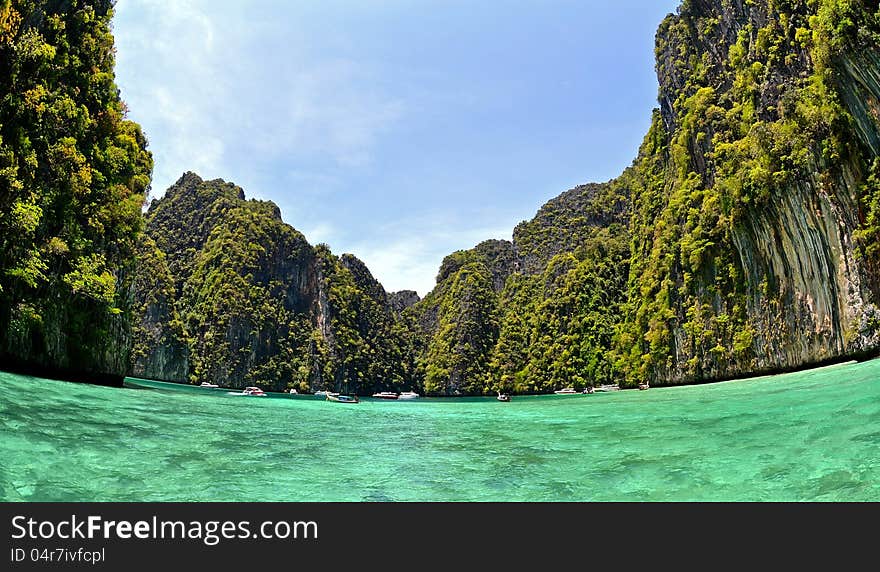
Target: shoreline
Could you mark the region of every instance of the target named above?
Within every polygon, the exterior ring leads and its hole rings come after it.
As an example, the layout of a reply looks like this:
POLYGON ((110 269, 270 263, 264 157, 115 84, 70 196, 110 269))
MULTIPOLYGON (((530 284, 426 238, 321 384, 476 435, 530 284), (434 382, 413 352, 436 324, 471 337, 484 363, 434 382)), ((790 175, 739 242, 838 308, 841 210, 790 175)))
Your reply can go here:
MULTIPOLYGON (((784 371, 758 374, 722 380, 658 386, 652 386, 651 389, 668 389, 720 385, 739 382, 760 380, 761 379, 796 373, 817 371, 868 362, 880 358, 879 354, 864 359, 844 358, 824 362, 819 365, 806 366, 784 371)), ((449 396, 419 395, 423 399, 457 401, 495 399, 494 395, 471 395, 449 396)), ((552 392, 547 393, 509 393, 513 397, 558 397, 562 398, 585 397, 582 393, 566 395, 556 395, 552 392)), ((198 385, 167 381, 128 377, 126 379, 151 383, 160 383, 194 389, 201 389, 198 385)), ((314 398, 314 393, 298 393, 291 397, 288 393, 267 391, 270 396, 302 398, 314 398)), ((627 388, 621 387, 619 391, 634 392, 640 391, 635 387, 627 388)), ((237 391, 239 388, 216 388, 222 391, 237 391)), ((371 395, 358 395, 362 399, 371 399, 371 395)))
MULTIPOLYGON (((836 357, 801 365, 782 368, 769 368, 765 370, 744 374, 740 376, 735 376, 672 384, 651 385, 651 389, 702 386, 752 380, 788 374, 818 370, 850 364, 864 363, 880 358, 880 347, 872 350, 836 357)), ((634 387, 622 388, 621 390, 637 389, 634 387)))
MULTIPOLYGON (((137 380, 195 389, 200 389, 199 385, 173 381, 93 373, 80 370, 58 368, 13 362, 1 364, 0 371, 31 377, 40 378, 64 382, 119 388, 126 388, 126 380, 137 380)), ((695 381, 675 384, 652 385, 650 389, 664 389, 713 385, 760 379, 767 377, 810 371, 819 371, 824 369, 867 362, 880 358, 880 348, 869 352, 839 357, 794 367, 773 369, 729 378, 695 381)), ((483 399, 495 397, 492 395, 462 395, 458 396, 440 395, 419 395, 423 398, 450 400, 483 399)), ((554 396, 554 392, 540 393, 509 393, 514 397, 554 396)), ((290 396, 287 392, 266 391, 266 393, 277 396, 290 396)), ((637 387, 620 387, 620 391, 638 391, 637 387)), ((298 397, 313 397, 314 393, 298 393, 298 397)), ((223 387, 218 389, 226 391, 241 389, 223 387)), ((357 395, 368 400, 371 395, 357 395)), ((564 397, 579 396, 584 394, 578 393, 564 397)))

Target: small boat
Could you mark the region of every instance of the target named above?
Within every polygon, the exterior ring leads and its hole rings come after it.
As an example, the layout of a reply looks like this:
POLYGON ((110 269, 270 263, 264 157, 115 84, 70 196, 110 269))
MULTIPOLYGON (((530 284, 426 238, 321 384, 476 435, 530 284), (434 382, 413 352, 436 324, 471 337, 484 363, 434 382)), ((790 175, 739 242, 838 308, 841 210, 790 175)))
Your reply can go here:
POLYGON ((650 389, 650 385, 647 383, 641 383, 643 384, 639 384, 638 389, 641 391, 645 391, 649 389, 650 389))
POLYGON ((554 393, 558 395, 575 395, 579 393, 574 388, 568 387, 570 388, 566 388, 559 390, 555 391, 554 393))
POLYGON ((372 395, 373 398, 378 399, 391 400, 395 400, 399 399, 399 395, 397 393, 389 392, 380 392, 372 395))
POLYGON ((328 393, 326 396, 326 400, 328 401, 347 404, 355 404, 359 403, 359 398, 356 396, 343 395, 335 393, 328 393))
POLYGON ((582 393, 585 394, 593 394, 595 393, 595 389, 591 386, 588 386, 588 387, 584 389, 582 393))
POLYGON ((511 399, 510 395, 506 394, 499 393, 496 399, 501 402, 509 402, 512 400, 511 399))
POLYGON ((290 389, 289 392, 290 395, 297 395, 298 393, 299 392, 295 389, 290 389))
POLYGON ((410 391, 408 392, 404 392, 400 394, 399 393, 398 400, 410 400, 419 399, 420 395, 417 393, 410 391))
POLYGON ((618 385, 614 384, 610 384, 608 385, 603 385, 598 388, 595 389, 595 391, 600 392, 610 392, 619 391, 620 389, 618 385))
POLYGON ((238 396, 264 397, 266 397, 266 393, 259 388, 255 387, 247 387, 241 392, 230 392, 229 395, 238 396))
POLYGON ((218 385, 207 382, 202 382, 199 387, 204 388, 219 388, 219 386, 218 385))
POLYGON ((328 391, 322 390, 314 393, 314 397, 322 399, 326 398, 329 393, 328 391))

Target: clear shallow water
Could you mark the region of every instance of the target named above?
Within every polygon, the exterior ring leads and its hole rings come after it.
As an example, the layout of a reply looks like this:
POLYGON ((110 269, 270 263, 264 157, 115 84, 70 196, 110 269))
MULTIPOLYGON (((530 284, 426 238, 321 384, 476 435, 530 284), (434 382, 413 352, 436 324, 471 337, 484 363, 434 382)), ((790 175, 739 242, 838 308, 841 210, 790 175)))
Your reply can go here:
POLYGON ((0 374, 0 500, 11 501, 876 501, 880 500, 880 360, 782 376, 702 386, 565 397, 521 397, 506 405, 493 400, 421 400, 413 402, 365 401, 356 406, 326 403, 307 396, 260 398, 230 397, 225 392, 130 380, 125 390, 0 374))

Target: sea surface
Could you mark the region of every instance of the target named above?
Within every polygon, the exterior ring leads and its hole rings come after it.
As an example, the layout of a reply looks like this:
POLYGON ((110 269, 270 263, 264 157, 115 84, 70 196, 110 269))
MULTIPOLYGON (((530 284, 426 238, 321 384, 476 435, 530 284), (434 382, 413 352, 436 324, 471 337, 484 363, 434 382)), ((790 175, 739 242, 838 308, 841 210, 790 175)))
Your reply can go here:
POLYGON ((84 385, 0 373, 0 500, 14 501, 880 501, 880 360, 792 374, 711 385, 575 396, 515 397, 510 404, 490 399, 422 399, 411 402, 362 401, 359 405, 330 404, 310 396, 233 397, 228 392, 129 379, 123 389, 84 385))

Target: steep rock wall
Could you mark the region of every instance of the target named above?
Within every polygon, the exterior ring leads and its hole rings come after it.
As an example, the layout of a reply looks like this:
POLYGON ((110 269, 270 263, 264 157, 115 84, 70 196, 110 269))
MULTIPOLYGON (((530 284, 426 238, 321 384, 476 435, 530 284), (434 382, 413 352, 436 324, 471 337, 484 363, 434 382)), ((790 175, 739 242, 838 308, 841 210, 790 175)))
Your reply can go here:
MULTIPOLYGON (((661 109, 655 131, 663 134, 662 142, 639 160, 663 163, 662 190, 646 181, 636 200, 637 208, 655 200, 654 215, 636 222, 635 236, 654 235, 633 253, 649 262, 635 262, 631 279, 641 299, 632 294, 637 359, 629 364, 629 381, 648 380, 655 384, 689 383, 791 369, 874 351, 880 344, 876 323, 876 265, 857 248, 855 239, 865 219, 861 203, 868 170, 878 151, 876 43, 860 46, 858 37, 837 37, 838 15, 821 2, 745 2, 738 0, 689 0, 661 26, 657 41, 661 109)), ((857 29, 876 29, 875 19, 859 2, 852 2, 846 18, 857 18, 857 29)))
POLYGON ((133 376, 193 383, 207 381, 231 388, 257 385, 276 390, 308 390, 325 389, 363 393, 396 387, 412 387, 412 355, 386 292, 361 261, 351 255, 337 257, 325 246, 310 247, 303 235, 282 221, 279 208, 272 203, 245 199, 243 189, 221 180, 205 181, 193 173, 185 173, 161 200, 154 201, 147 215, 146 235, 141 249, 134 291, 138 321, 130 371, 133 376))

